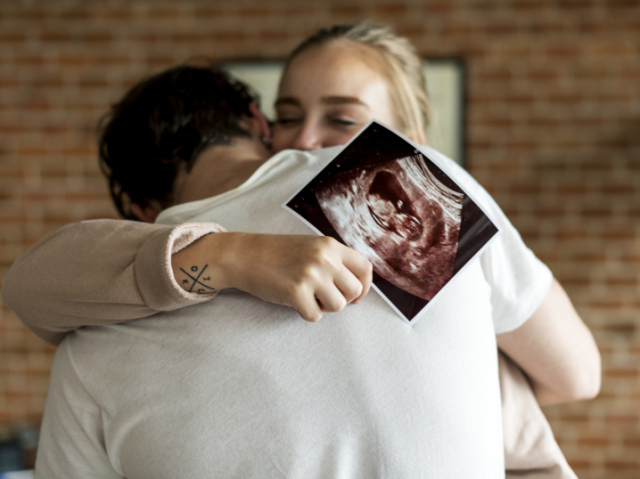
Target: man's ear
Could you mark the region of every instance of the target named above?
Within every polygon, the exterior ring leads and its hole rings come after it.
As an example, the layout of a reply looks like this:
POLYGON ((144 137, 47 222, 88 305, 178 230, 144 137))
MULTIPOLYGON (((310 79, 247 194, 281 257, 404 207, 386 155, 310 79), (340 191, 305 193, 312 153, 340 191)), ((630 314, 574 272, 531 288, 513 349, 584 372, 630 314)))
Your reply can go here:
POLYGON ((271 145, 271 131, 267 120, 263 114, 255 103, 251 103, 249 107, 252 117, 250 118, 253 128, 265 146, 270 147, 271 145))
POLYGON ((131 212, 139 219, 144 222, 150 223, 154 223, 156 218, 162 210, 158 202, 152 202, 145 206, 141 206, 140 204, 134 203, 131 204, 131 212))

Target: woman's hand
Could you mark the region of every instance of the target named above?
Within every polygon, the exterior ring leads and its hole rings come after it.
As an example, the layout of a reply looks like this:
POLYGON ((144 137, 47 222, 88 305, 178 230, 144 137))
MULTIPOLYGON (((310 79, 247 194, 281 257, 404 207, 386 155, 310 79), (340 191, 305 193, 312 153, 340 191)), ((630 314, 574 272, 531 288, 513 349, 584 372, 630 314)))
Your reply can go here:
POLYGON ((359 253, 329 237, 298 235, 286 235, 235 233, 218 233, 205 236, 171 257, 175 280, 186 290, 206 294, 222 289, 234 287, 269 302, 294 307, 306 321, 319 321, 323 312, 340 312, 347 304, 359 302, 369 291, 372 279, 372 267, 370 262, 359 253))

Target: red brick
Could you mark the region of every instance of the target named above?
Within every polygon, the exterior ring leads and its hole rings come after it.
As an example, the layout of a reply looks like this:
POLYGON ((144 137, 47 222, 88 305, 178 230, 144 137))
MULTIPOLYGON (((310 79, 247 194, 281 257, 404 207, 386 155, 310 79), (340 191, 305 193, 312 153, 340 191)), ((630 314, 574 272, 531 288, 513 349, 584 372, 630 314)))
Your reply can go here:
POLYGON ((155 6, 149 9, 148 17, 153 20, 174 20, 177 18, 184 17, 185 12, 180 3, 172 5, 169 4, 161 6, 155 6))
POLYGON ((0 120, 0 134, 13 135, 21 133, 25 130, 24 126, 14 123, 4 123, 0 120))
POLYGON ((635 46, 628 42, 619 42, 617 43, 611 43, 601 44, 590 48, 586 51, 590 56, 606 58, 608 60, 617 57, 632 57, 636 51, 635 46))
POLYGON ((580 47, 572 45, 556 45, 558 46, 553 46, 546 49, 546 54, 551 57, 559 59, 567 59, 574 58, 580 55, 581 51, 580 47))
POLYGON ((90 16, 88 11, 83 9, 74 8, 72 9, 66 10, 60 13, 59 17, 63 20, 68 21, 82 21, 87 20, 90 16))
POLYGON ((589 418, 589 416, 585 414, 563 414, 560 419, 564 422, 579 423, 584 423, 588 422, 589 418))
POLYGON ((79 81, 79 88, 98 88, 100 89, 108 87, 109 83, 105 78, 84 78, 79 81))
POLYGON ((557 38, 561 35, 566 35, 569 30, 569 27, 565 21, 559 20, 552 20, 548 18, 543 21, 534 21, 528 25, 526 30, 529 36, 544 36, 557 38))
POLYGON ((636 461, 615 461, 611 460, 605 462, 606 467, 610 470, 617 471, 640 470, 640 464, 636 461))
POLYGON ((584 33, 591 34, 595 34, 599 33, 608 32, 611 30, 611 22, 606 18, 600 18, 595 17, 591 18, 584 18, 580 19, 579 24, 579 30, 584 33))
POLYGON ((640 0, 608 0, 605 4, 606 8, 617 11, 622 9, 627 10, 627 9, 636 10, 640 7, 640 0))
MULTIPOLYGON (((602 309, 609 309, 616 310, 621 308, 625 304, 621 301, 611 300, 593 300, 589 302, 589 306, 593 308, 602 309)), ((621 332, 631 332, 635 331, 635 325, 631 324, 625 324, 623 325, 606 325, 606 329, 615 328, 621 332)))
POLYGON ((637 425, 638 421, 638 416, 635 414, 623 415, 619 415, 611 414, 606 416, 605 420, 612 428, 617 424, 621 425, 630 426, 637 425))
POLYGON ((248 17, 261 17, 268 16, 272 11, 271 9, 265 6, 266 7, 246 7, 239 9, 238 14, 241 17, 247 18, 248 17))
POLYGON ((443 37, 447 37, 464 36, 470 35, 473 31, 473 27, 468 24, 447 24, 442 27, 440 32, 443 37))
POLYGON ((632 240, 636 238, 636 233, 632 230, 624 230, 608 229, 603 232, 603 238, 609 240, 632 240))
POLYGON ((0 31, 0 43, 22 43, 26 41, 26 36, 24 32, 20 32, 0 31))
POLYGON ((610 207, 606 206, 595 206, 593 207, 583 207, 581 212, 582 216, 589 218, 604 218, 612 216, 612 211, 610 207))
POLYGON ((125 66, 134 63, 130 55, 120 54, 104 54, 96 57, 96 61, 101 65, 105 65, 110 67, 119 66, 125 66))
POLYGON ((158 69, 165 68, 171 66, 176 62, 175 58, 168 55, 152 55, 154 54, 148 56, 147 60, 147 64, 154 69, 158 69))
POLYGON ((113 35, 109 32, 91 31, 86 34, 83 39, 84 41, 93 45, 105 44, 109 43, 113 41, 113 35))
POLYGON ((614 166, 611 162, 599 161, 588 161, 582 162, 579 166, 580 170, 588 172, 596 172, 602 174, 608 173, 614 171, 614 166))
POLYGON ((487 26, 486 30, 487 34, 492 36, 507 35, 512 35, 518 31, 518 27, 516 23, 510 20, 499 23, 492 23, 487 26))
POLYGON ((99 18, 104 21, 123 21, 130 20, 136 16, 132 10, 125 8, 118 8, 111 6, 108 8, 102 9, 97 16, 99 18))
POLYGON ((589 8, 593 5, 593 0, 559 0, 559 5, 561 9, 576 9, 582 11, 589 8))
POLYGON ((440 1, 437 0, 433 1, 425 2, 423 6, 423 10, 428 13, 441 14, 446 14, 452 12, 455 8, 454 2, 448 1, 440 1))
POLYGON ((44 43, 55 43, 66 42, 70 40, 71 38, 68 32, 60 30, 43 30, 40 35, 40 40, 44 43))
POLYGON ((504 68, 499 68, 481 72, 476 77, 479 81, 483 82, 488 81, 494 81, 509 82, 512 78, 512 74, 509 68, 503 67, 504 68))
POLYGON ((178 42, 196 42, 204 40, 208 38, 207 34, 203 34, 196 32, 177 32, 172 35, 173 41, 178 42))
POLYGON ((385 18, 402 15, 410 11, 407 5, 397 4, 384 4, 382 5, 376 5, 374 8, 374 14, 385 18))
POLYGON ((44 19, 50 16, 48 12, 40 10, 36 8, 31 9, 22 9, 17 12, 17 18, 25 20, 34 21, 39 21, 44 19))
POLYGON ((45 60, 41 55, 23 54, 17 54, 13 62, 16 66, 25 67, 40 67, 44 64, 45 60))
POLYGON ((631 437, 625 437, 623 440, 624 445, 633 448, 640 448, 640 437, 638 436, 635 436, 631 437))
POLYGON ((226 42, 230 42, 241 41, 246 37, 240 32, 236 31, 230 31, 228 32, 212 32, 212 41, 226 42))
MULTIPOLYGON (((604 371, 604 376, 608 378, 617 378, 636 379, 640 376, 640 372, 636 369, 608 369, 604 371)), ((635 331, 635 327, 633 327, 631 331, 635 331)))
POLYGON ((223 18, 228 15, 228 12, 222 8, 212 5, 196 5, 194 10, 194 14, 196 17, 201 19, 207 17, 212 17, 207 20, 219 20, 223 18))
POLYGON ((265 31, 261 31, 260 34, 260 38, 267 41, 282 40, 289 38, 289 34, 285 32, 281 31, 272 31, 274 30, 268 31, 269 30, 265 31))
POLYGON ((605 448, 610 444, 610 440, 608 438, 596 437, 581 437, 583 438, 578 438, 577 442, 578 446, 584 447, 588 447, 605 448))
POLYGON ((357 17, 364 17, 364 10, 362 6, 354 5, 330 5, 330 13, 332 17, 340 17, 344 16, 357 17))
POLYGON ((152 32, 132 32, 129 36, 130 41, 144 44, 147 43, 152 44, 160 39, 162 35, 152 32))

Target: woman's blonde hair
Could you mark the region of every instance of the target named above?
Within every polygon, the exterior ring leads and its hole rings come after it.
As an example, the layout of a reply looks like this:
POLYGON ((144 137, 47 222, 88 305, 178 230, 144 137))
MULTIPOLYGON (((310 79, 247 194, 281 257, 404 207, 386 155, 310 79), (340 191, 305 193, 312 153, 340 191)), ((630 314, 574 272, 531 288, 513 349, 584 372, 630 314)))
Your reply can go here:
POLYGON ((378 54, 380 71, 389 80, 391 101, 395 107, 399 128, 403 133, 413 136, 416 141, 426 144, 427 129, 431 120, 431 112, 421 60, 412 45, 407 39, 400 37, 387 27, 367 22, 362 22, 351 25, 337 25, 327 29, 322 29, 304 41, 291 52, 285 64, 285 72, 296 57, 306 51, 335 41, 346 40, 369 47, 378 54))

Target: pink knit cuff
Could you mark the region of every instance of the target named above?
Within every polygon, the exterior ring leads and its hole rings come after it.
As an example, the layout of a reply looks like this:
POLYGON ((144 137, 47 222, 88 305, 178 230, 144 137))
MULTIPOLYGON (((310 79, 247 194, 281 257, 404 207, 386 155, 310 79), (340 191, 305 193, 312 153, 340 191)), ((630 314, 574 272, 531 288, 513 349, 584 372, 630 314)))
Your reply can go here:
POLYGON ((216 296, 217 292, 211 295, 202 295, 184 291, 175 281, 171 264, 171 256, 205 235, 213 233, 224 232, 224 228, 214 223, 188 223, 169 229, 160 231, 152 236, 140 249, 135 260, 135 277, 140 292, 147 306, 158 311, 171 311, 187 306, 207 301, 216 296))

